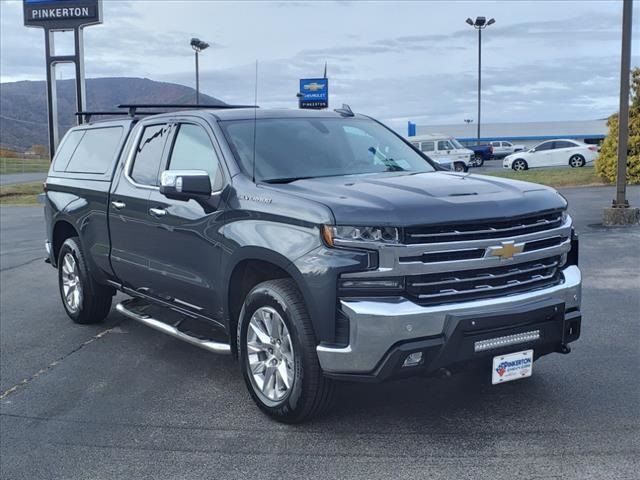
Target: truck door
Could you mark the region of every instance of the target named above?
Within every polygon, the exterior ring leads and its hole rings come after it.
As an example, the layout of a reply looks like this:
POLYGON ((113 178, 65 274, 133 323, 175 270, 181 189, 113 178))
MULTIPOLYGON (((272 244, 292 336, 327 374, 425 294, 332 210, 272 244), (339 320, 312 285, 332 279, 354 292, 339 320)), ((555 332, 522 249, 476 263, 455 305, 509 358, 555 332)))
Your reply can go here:
POLYGON ((165 170, 201 170, 209 173, 212 190, 211 202, 204 201, 168 199, 157 190, 152 190, 149 201, 149 221, 154 241, 149 247, 150 273, 149 287, 152 294, 215 319, 221 307, 220 271, 222 231, 224 208, 221 197, 225 177, 213 133, 208 125, 194 118, 176 123, 170 145, 165 170))
POLYGON ((132 143, 127 157, 117 173, 113 183, 109 199, 109 223, 111 243, 111 263, 115 274, 123 284, 135 289, 148 288, 149 248, 156 240, 151 234, 148 200, 151 192, 158 189, 158 172, 164 156, 165 145, 169 132, 169 125, 165 123, 141 123, 131 139, 132 143))

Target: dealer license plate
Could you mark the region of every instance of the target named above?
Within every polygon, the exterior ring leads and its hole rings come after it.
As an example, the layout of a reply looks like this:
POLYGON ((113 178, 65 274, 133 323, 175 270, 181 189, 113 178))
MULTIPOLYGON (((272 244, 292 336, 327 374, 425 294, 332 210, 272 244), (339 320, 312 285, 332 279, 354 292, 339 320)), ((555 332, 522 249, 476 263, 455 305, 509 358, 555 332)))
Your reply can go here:
POLYGON ((514 353, 503 355, 493 357, 492 384, 497 384, 529 377, 532 375, 533 357, 533 350, 527 350, 514 353))

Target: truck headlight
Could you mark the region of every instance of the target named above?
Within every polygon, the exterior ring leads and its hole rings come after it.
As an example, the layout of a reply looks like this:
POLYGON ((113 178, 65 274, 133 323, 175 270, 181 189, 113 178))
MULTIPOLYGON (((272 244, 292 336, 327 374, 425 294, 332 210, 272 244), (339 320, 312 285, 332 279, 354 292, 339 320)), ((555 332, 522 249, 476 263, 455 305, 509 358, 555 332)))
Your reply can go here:
POLYGON ((331 226, 325 225, 322 230, 322 237, 329 246, 334 246, 336 242, 357 243, 370 243, 393 244, 398 243, 399 239, 399 233, 397 228, 393 227, 339 226, 331 226))

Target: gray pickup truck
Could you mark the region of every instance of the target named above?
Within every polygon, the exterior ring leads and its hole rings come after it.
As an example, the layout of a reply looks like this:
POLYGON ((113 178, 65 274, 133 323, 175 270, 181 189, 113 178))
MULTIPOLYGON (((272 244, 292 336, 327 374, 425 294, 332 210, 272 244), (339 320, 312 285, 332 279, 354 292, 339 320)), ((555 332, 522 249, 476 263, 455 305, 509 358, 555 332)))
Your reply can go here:
POLYGON ((251 397, 265 413, 283 422, 301 422, 328 407, 336 380, 379 381, 415 375, 439 375, 471 370, 497 384, 530 376, 534 360, 552 352, 566 353, 580 334, 581 273, 578 267, 578 243, 564 198, 553 189, 523 182, 445 171, 400 136, 377 121, 350 111, 322 112, 241 108, 187 110, 88 123, 71 129, 60 143, 44 186, 48 261, 57 268, 62 305, 71 319, 79 323, 101 322, 108 314, 116 291, 131 297, 115 307, 124 316, 212 352, 236 355, 251 397))

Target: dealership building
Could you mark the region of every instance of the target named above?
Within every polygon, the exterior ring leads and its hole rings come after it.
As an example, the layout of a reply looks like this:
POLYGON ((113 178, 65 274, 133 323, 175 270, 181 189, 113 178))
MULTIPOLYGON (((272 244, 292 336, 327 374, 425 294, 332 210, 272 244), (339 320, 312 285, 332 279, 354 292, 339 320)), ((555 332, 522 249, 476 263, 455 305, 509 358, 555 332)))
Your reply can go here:
MULTIPOLYGON (((542 141, 561 138, 578 140, 591 144, 600 144, 605 137, 607 132, 606 118, 601 120, 546 122, 509 123, 482 123, 481 128, 481 143, 493 141, 507 141, 528 147, 532 146, 542 141)), ((475 144, 477 140, 477 125, 473 123, 463 123, 450 125, 415 125, 415 135, 434 134, 442 134, 454 137, 464 144, 475 144)))

